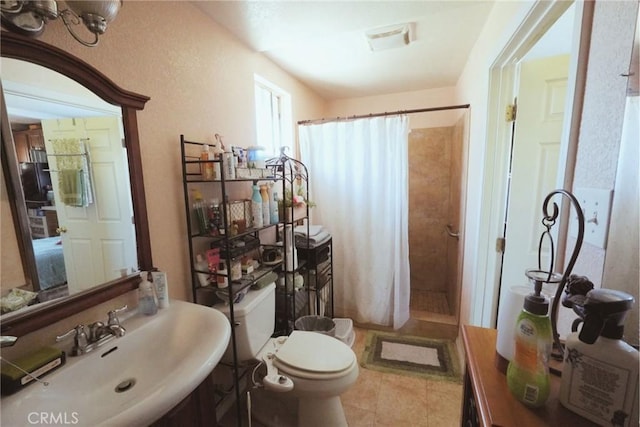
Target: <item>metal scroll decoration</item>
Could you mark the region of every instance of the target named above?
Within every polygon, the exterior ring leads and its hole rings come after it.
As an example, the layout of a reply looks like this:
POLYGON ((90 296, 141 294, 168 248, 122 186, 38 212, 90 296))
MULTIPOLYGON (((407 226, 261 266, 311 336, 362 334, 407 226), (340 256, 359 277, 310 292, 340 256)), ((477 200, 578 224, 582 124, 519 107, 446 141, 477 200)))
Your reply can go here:
POLYGON ((541 252, 543 239, 546 237, 550 240, 551 248, 551 267, 548 272, 549 279, 552 277, 554 253, 554 248, 553 239, 550 233, 551 228, 554 226, 559 215, 559 210, 558 206, 554 201, 551 206, 552 210, 550 213, 550 203, 552 198, 556 195, 561 195, 569 199, 573 205, 577 215, 578 227, 578 232, 575 245, 571 256, 557 288, 555 296, 552 305, 551 316, 551 320, 554 344, 554 349, 560 353, 553 353, 554 357, 562 358, 563 347, 560 341, 557 329, 558 305, 561 299, 561 296, 569 278, 578 256, 583 242, 584 234, 584 215, 581 207, 575 196, 571 193, 565 190, 560 189, 553 191, 546 196, 542 205, 543 215, 542 222, 546 229, 541 236, 538 252, 538 263, 540 266, 541 260, 541 252))

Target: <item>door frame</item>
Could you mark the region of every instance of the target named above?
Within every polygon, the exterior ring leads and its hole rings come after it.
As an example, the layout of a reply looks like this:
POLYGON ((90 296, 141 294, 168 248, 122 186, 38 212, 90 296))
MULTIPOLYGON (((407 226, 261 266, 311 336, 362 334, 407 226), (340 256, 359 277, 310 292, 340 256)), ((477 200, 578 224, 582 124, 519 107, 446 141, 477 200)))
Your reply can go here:
MULTIPOLYGON (((504 120, 506 106, 514 101, 517 92, 518 63, 540 38, 570 6, 571 2, 549 2, 537 1, 508 43, 498 56, 489 71, 489 84, 487 130, 487 147, 485 153, 483 180, 483 199, 481 203, 480 243, 476 275, 477 279, 477 289, 474 293, 472 323, 486 327, 496 327, 502 253, 496 249, 496 239, 502 236, 505 220, 508 173, 512 126, 504 120)), ((563 127, 562 140, 568 142, 560 149, 557 187, 570 189, 572 185, 586 75, 586 70, 594 6, 594 2, 577 2, 576 6, 566 102, 566 115, 563 127)), ((560 269, 563 265, 566 227, 559 229, 558 256, 556 264, 560 269)), ((568 218, 568 210, 564 209, 561 218, 568 218)), ((569 221, 560 221, 561 226, 569 221)))

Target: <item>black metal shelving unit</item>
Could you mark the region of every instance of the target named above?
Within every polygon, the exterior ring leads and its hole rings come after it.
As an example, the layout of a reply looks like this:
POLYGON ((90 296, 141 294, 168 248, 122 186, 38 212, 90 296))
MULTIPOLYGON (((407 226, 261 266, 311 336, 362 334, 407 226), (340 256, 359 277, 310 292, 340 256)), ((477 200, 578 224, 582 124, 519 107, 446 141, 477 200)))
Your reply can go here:
POLYGON ((315 293, 315 306, 311 307, 315 310, 314 314, 319 314, 333 318, 334 314, 333 272, 333 251, 332 238, 329 238, 327 241, 311 248, 297 247, 298 258, 305 263, 304 268, 306 272, 307 279, 305 283, 307 288, 310 293, 315 293), (327 291, 328 295, 324 311, 321 306, 321 293, 327 291))
MULTIPOLYGON (((259 240, 261 232, 272 229, 276 230, 279 224, 271 224, 261 227, 250 227, 243 231, 232 235, 231 230, 228 196, 229 185, 251 184, 257 181, 279 181, 277 177, 227 179, 224 173, 224 159, 200 160, 199 154, 205 143, 186 140, 183 134, 180 139, 182 162, 182 173, 187 225, 188 242, 193 299, 195 303, 210 305, 223 301, 218 298, 217 294, 221 291, 229 302, 229 318, 231 325, 235 325, 234 301, 238 294, 272 271, 277 270, 278 265, 270 266, 261 265, 258 269, 249 274, 243 274, 240 280, 231 280, 232 261, 237 255, 233 255, 234 243, 249 237, 259 240), (218 235, 203 234, 198 223, 194 224, 190 200, 190 190, 197 189, 202 193, 207 189, 219 196, 219 206, 223 232, 218 235), (196 252, 194 245, 203 248, 220 248, 220 261, 226 264, 226 274, 215 273, 220 276, 226 276, 229 286, 220 289, 213 284, 207 286, 200 286, 198 274, 210 275, 210 272, 199 269, 196 264, 196 252), (216 164, 220 171, 220 179, 206 180, 202 178, 200 167, 207 163, 216 164), (189 154, 194 152, 198 155, 189 154)), ((243 419, 242 402, 244 390, 239 386, 247 377, 251 367, 241 365, 237 358, 235 328, 231 327, 231 343, 233 351, 233 364, 221 363, 230 367, 233 373, 233 393, 236 403, 238 424, 243 419)), ((214 403, 218 409, 232 392, 226 392, 217 395, 214 403)), ((255 246, 246 252, 255 250, 255 246)))
MULTIPOLYGON (((273 271, 279 274, 281 285, 276 287, 276 325, 274 336, 287 335, 291 333, 296 319, 311 312, 311 295, 309 291, 318 292, 319 288, 307 289, 311 273, 316 266, 309 267, 309 256, 299 256, 298 264, 287 270, 290 254, 285 250, 287 238, 295 246, 294 227, 309 216, 309 208, 306 204, 303 214, 296 218, 295 206, 279 206, 280 221, 276 224, 248 228, 244 231, 231 235, 231 229, 228 199, 229 186, 254 184, 258 181, 271 181, 275 183, 274 188, 279 187, 282 197, 288 192, 295 194, 296 188, 302 186, 306 194, 309 194, 308 170, 304 164, 282 153, 279 157, 266 161, 267 177, 227 179, 223 173, 225 165, 223 159, 209 160, 200 160, 199 155, 205 143, 186 140, 182 134, 180 139, 182 162, 182 173, 187 225, 187 233, 193 298, 196 303, 210 305, 214 295, 222 291, 229 302, 229 316, 231 324, 235 324, 234 301, 238 293, 243 291, 261 278, 273 271), (231 280, 232 254, 234 242, 251 237, 259 240, 259 246, 281 248, 282 261, 274 265, 263 264, 249 275, 243 275, 240 280, 231 280), (202 233, 198 224, 193 219, 189 191, 193 189, 198 189, 203 194, 205 189, 219 197, 219 204, 223 233, 216 235, 202 233), (199 274, 212 274, 198 268, 196 264, 196 246, 201 248, 219 247, 221 254, 220 261, 225 263, 229 287, 219 289, 215 286, 201 286, 198 279, 199 274), (220 179, 204 180, 201 174, 201 166, 208 163, 216 164, 221 172, 220 179), (267 245, 260 242, 261 233, 275 233, 275 239, 267 245), (302 274, 305 283, 302 289, 296 290, 294 284, 295 273, 302 274)), ((231 343, 233 350, 233 375, 238 422, 243 419, 241 402, 245 390, 240 385, 249 381, 246 377, 251 367, 241 366, 237 358, 236 336, 233 326, 231 332, 231 343)), ((215 403, 217 408, 231 392, 217 397, 215 403)), ((333 312, 333 297, 330 310, 333 312)), ((308 236, 309 226, 306 220, 308 236)))

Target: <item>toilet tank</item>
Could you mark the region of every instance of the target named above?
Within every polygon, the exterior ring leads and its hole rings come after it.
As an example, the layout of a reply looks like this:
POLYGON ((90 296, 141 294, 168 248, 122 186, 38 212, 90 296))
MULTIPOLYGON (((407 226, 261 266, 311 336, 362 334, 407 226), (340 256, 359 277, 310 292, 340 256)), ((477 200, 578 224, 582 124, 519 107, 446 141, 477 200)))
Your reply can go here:
MULTIPOLYGON (((238 355, 238 361, 247 361, 255 358, 274 332, 275 324, 275 284, 272 283, 260 289, 248 291, 244 298, 238 303, 234 304, 234 317, 236 326, 234 330, 238 355)), ((233 362, 232 341, 229 345, 223 357, 224 362, 233 362)), ((230 305, 219 304, 212 307, 224 313, 229 318, 230 305)))

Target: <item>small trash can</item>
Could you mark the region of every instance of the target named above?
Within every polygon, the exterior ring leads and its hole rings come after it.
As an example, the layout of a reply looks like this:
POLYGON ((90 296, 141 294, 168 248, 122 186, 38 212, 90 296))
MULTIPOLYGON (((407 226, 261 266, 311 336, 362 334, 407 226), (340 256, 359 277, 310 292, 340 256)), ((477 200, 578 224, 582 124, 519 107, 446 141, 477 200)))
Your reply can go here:
POLYGON ((301 317, 295 321, 294 326, 296 330, 309 331, 316 332, 334 337, 335 335, 336 324, 332 319, 327 317, 314 315, 310 315, 301 317))

